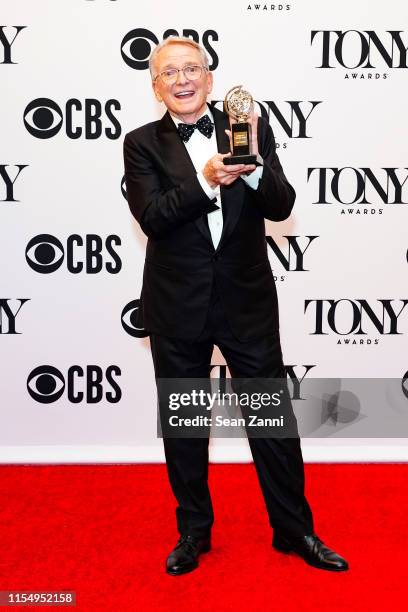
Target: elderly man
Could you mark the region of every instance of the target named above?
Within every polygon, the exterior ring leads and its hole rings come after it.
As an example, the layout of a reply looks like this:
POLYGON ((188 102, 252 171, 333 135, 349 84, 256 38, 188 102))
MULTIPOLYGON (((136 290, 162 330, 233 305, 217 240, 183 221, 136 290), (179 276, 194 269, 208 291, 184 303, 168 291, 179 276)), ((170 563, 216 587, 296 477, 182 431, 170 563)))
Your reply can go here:
MULTIPOLYGON (((158 45, 151 56, 150 64, 154 94, 168 108, 161 120, 149 123, 126 134, 124 142, 125 175, 129 208, 148 238, 138 322, 149 332, 156 378, 209 378, 211 357, 214 345, 220 348, 233 378, 286 378, 280 343, 278 305, 275 285, 267 254, 264 218, 280 222, 290 215, 295 199, 295 191, 286 179, 277 155, 271 126, 263 119, 252 116, 252 150, 262 158, 263 165, 223 164, 223 157, 230 155, 230 124, 227 115, 206 104, 213 82, 205 51, 191 39, 172 37, 158 45)), ((279 551, 297 553, 309 564, 322 569, 338 571, 349 569, 347 562, 323 543, 314 532, 312 514, 304 493, 304 472, 299 437, 284 438, 250 438, 249 443, 274 535, 272 545, 279 551)), ((167 559, 166 570, 171 575, 183 574, 197 568, 199 555, 211 549, 211 529, 214 519, 208 483, 208 438, 163 438, 169 480, 178 505, 175 512, 180 539, 167 559)))

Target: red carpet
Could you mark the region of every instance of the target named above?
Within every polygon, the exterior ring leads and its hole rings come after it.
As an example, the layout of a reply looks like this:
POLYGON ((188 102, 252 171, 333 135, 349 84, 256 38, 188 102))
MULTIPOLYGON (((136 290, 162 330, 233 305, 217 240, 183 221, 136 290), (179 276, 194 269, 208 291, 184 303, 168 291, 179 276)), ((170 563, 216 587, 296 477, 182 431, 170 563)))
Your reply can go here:
POLYGON ((282 555, 271 548, 271 531, 252 465, 210 465, 210 479, 216 518, 213 534, 213 551, 201 558, 200 569, 181 577, 167 576, 163 570, 165 557, 176 542, 174 507, 164 465, 74 466, 0 466, 0 482, 2 497, 0 516, 1 544, 0 567, 0 590, 76 590, 77 610, 105 612, 146 611, 205 611, 282 609, 286 610, 365 610, 406 609, 408 510, 407 497, 408 465, 383 465, 306 465, 307 493, 315 515, 316 529, 321 538, 347 558, 351 567, 349 572, 331 573, 311 568, 295 556, 282 555))

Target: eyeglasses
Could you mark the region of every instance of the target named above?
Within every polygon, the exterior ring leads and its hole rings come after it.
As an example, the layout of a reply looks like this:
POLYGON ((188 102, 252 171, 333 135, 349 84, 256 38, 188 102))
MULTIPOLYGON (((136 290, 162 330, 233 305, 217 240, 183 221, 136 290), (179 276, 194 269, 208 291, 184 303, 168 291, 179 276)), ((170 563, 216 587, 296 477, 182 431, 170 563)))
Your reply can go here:
POLYGON ((182 71, 186 79, 193 81, 194 80, 198 80, 201 76, 203 72, 208 70, 206 67, 198 65, 189 65, 180 69, 172 68, 163 71, 156 76, 153 80, 154 82, 160 77, 165 84, 170 85, 176 83, 178 77, 178 73, 182 71))

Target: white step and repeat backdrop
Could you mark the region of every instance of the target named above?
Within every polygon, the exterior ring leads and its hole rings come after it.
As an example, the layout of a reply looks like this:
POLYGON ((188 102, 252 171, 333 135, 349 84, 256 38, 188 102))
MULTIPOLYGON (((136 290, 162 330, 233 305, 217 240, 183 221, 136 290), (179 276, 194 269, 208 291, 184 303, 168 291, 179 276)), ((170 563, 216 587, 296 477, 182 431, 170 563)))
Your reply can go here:
MULTIPOLYGON (((228 89, 240 83, 253 93, 257 106, 274 130, 281 162, 298 195, 292 216, 282 223, 267 222, 266 233, 279 296, 283 355, 290 376, 392 378, 404 381, 407 375, 408 293, 407 281, 408 217, 408 125, 406 118, 408 15, 405 0, 374 2, 367 0, 299 0, 288 4, 254 3, 247 0, 208 1, 200 5, 186 0, 139 2, 132 0, 1 0, 0 51, 1 108, 0 117, 0 403, 0 460, 4 462, 163 461, 162 442, 156 435, 155 387, 148 338, 140 338, 133 325, 141 284, 146 239, 129 212, 123 178, 122 142, 127 131, 160 117, 164 111, 153 99, 147 66, 149 55, 156 44, 171 34, 189 35, 206 47, 215 80, 212 101, 219 104, 228 89)), ((408 460, 408 447, 402 439, 308 439, 303 442, 305 460, 408 460)), ((246 440, 212 440, 212 460, 247 461, 250 456, 246 440)), ((212 357, 214 366, 225 363, 217 349, 212 357)))

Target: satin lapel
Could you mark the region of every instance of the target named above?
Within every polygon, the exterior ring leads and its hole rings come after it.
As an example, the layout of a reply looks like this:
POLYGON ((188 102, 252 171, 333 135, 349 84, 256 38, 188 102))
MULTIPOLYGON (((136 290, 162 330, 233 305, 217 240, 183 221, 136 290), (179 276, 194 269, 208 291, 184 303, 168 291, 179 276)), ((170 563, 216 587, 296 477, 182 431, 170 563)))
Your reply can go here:
MULTIPOLYGON (((221 198, 223 214, 223 229, 217 251, 220 249, 225 240, 231 233, 240 215, 243 204, 243 198, 234 198, 234 192, 233 185, 229 188, 221 187, 221 198)), ((229 137, 225 134, 225 129, 230 129, 229 119, 227 114, 220 111, 214 107, 211 107, 214 119, 218 150, 219 153, 228 153, 230 149, 229 137)))
MULTIPOLYGON (((196 171, 188 152, 178 133, 173 120, 168 111, 167 111, 161 120, 158 132, 161 146, 162 156, 171 177, 177 184, 189 177, 196 175, 196 171)), ((211 236, 205 215, 203 215, 195 221, 197 227, 206 239, 212 244, 211 236)))

